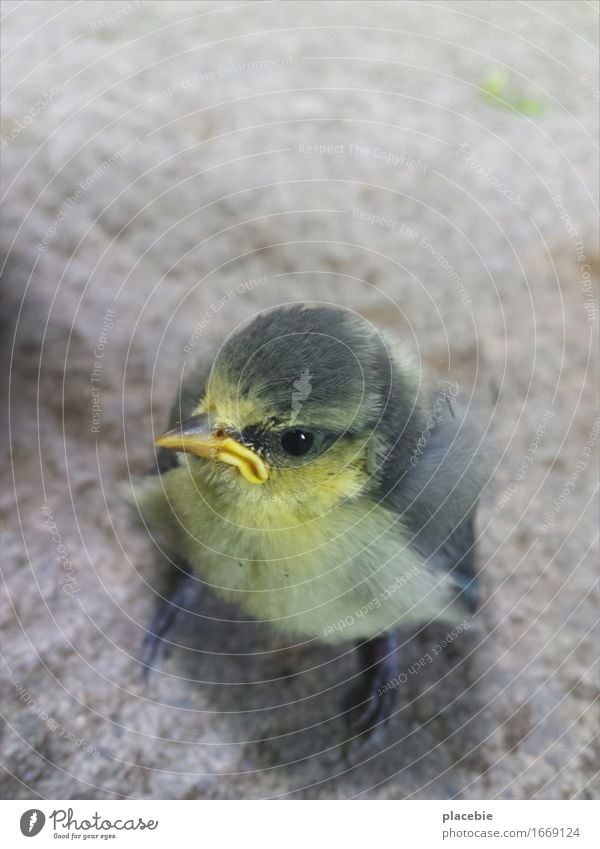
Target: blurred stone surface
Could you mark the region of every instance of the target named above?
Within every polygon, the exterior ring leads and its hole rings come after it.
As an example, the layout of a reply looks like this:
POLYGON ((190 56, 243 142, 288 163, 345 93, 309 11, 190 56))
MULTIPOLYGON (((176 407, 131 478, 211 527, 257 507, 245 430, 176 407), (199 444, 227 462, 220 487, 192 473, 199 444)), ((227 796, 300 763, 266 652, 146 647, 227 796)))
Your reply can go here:
MULTIPOLYGON (((594 566, 597 556, 597 308, 586 290, 597 285, 596 199, 597 25, 594 8, 585 2, 530 3, 507 15, 508 3, 317 3, 237 4, 5 3, 4 45, 2 381, 10 428, 3 443, 2 536, 2 795, 11 798, 350 798, 587 798, 593 795, 596 680, 594 566), (349 763, 340 745, 346 733, 340 705, 357 667, 351 646, 338 649, 312 643, 289 648, 286 640, 209 596, 177 625, 170 654, 144 685, 136 657, 158 595, 167 589, 167 568, 154 542, 135 524, 118 491, 119 482, 145 471, 181 372, 258 309, 300 299, 345 305, 401 336, 438 378, 454 380, 479 422, 495 469, 482 499, 478 528, 484 604, 463 640, 407 680, 384 738, 349 763), (96 368, 101 413, 94 433, 91 383, 96 368)), ((406 640, 403 663, 417 662, 444 633, 432 627, 406 640)))

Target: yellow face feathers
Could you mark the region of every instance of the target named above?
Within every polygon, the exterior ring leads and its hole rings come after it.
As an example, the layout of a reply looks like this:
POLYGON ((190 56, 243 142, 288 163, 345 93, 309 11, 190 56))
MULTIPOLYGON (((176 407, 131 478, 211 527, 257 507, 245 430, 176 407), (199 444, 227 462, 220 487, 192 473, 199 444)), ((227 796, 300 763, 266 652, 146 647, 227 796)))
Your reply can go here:
POLYGON ((203 389, 203 395, 194 408, 186 407, 183 415, 190 416, 157 439, 157 445, 192 456, 179 458, 201 489, 209 487, 211 497, 220 500, 219 510, 231 508, 244 524, 261 514, 267 524, 329 510, 340 502, 354 499, 369 484, 369 444, 388 401, 391 366, 388 347, 380 338, 370 339, 355 319, 329 310, 284 310, 257 320, 244 331, 231 337, 217 355, 203 389))

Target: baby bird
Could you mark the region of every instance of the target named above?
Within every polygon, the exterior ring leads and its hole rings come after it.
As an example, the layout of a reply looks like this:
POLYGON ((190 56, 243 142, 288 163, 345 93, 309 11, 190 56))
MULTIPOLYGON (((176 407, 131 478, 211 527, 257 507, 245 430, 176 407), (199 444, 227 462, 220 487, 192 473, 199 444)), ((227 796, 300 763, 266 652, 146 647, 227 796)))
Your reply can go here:
POLYGON ((225 341, 212 364, 202 365, 182 384, 172 412, 170 429, 157 439, 159 474, 145 476, 136 486, 136 501, 148 526, 159 533, 190 576, 165 609, 159 610, 146 637, 142 660, 149 669, 157 647, 189 593, 190 583, 203 583, 250 615, 301 639, 314 638, 331 642, 358 641, 363 670, 360 691, 354 694, 356 725, 360 735, 379 725, 392 713, 394 688, 384 686, 397 671, 394 629, 438 620, 457 625, 477 604, 473 521, 482 481, 475 459, 476 440, 455 407, 456 386, 448 384, 437 392, 426 386, 410 357, 367 321, 343 309, 296 305, 265 311, 225 341))

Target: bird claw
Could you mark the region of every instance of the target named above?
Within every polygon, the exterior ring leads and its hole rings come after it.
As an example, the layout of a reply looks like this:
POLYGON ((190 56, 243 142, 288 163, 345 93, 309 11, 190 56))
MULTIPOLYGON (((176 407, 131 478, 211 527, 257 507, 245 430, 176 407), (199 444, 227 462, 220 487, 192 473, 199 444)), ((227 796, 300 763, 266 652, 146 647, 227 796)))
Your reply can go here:
POLYGON ((349 731, 351 736, 344 742, 344 749, 346 754, 355 753, 363 749, 368 745, 375 743, 382 737, 389 719, 393 712, 395 701, 393 691, 383 694, 373 693, 365 699, 365 687, 356 688, 356 696, 348 699, 349 719, 349 731), (357 699, 362 699, 362 703, 357 703, 357 699))

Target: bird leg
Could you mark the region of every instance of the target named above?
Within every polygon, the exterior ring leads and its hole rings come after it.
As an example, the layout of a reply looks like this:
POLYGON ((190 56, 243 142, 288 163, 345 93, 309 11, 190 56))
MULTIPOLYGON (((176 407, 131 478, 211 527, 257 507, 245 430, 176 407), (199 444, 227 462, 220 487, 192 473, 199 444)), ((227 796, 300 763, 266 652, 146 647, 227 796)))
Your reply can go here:
POLYGON ((143 666, 143 678, 147 680, 159 653, 161 645, 172 628, 181 610, 189 610, 197 600, 202 583, 193 575, 186 571, 179 579, 172 594, 167 598, 160 599, 143 641, 139 659, 143 666))
POLYGON ((397 660, 396 656, 397 642, 395 634, 389 632, 357 645, 362 675, 358 685, 352 693, 348 706, 356 711, 357 717, 352 724, 359 737, 370 737, 379 733, 392 713, 396 702, 396 689, 393 685, 394 675, 397 671, 397 660))

